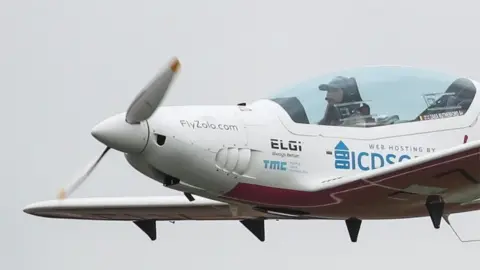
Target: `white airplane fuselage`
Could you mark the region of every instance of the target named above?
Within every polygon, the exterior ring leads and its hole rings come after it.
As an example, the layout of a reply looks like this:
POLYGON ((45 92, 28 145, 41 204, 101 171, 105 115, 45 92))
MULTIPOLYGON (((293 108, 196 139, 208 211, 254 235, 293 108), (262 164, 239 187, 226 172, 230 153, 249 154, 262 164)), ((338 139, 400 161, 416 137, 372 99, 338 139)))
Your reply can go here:
MULTIPOLYGON (((375 128, 374 132, 368 129, 295 124, 279 105, 269 100, 260 100, 247 106, 182 106, 160 107, 148 121, 148 143, 142 153, 126 155, 128 162, 141 173, 162 183, 170 182, 169 188, 227 202, 240 202, 267 207, 287 209, 300 209, 319 216, 335 218, 339 217, 360 216, 364 218, 393 218, 421 216, 426 215, 423 207, 416 212, 403 213, 401 207, 379 212, 365 201, 365 206, 355 205, 347 209, 329 208, 330 204, 310 200, 296 203, 275 203, 272 193, 279 192, 289 197, 284 191, 303 192, 307 195, 309 186, 319 187, 335 185, 335 179, 409 160, 437 151, 462 144, 467 140, 478 140, 479 128, 477 123, 478 109, 474 118, 448 118, 436 121, 413 122, 375 128)), ((445 199, 454 202, 461 202, 480 197, 480 189, 449 193, 445 199)), ((292 194, 292 200, 301 194, 292 194)))

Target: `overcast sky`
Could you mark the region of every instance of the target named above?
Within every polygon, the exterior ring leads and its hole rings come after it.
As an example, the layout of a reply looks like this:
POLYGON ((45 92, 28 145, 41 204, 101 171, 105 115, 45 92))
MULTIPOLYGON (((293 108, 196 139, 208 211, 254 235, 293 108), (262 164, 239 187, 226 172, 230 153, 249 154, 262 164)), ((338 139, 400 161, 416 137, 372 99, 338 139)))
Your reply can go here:
MULTIPOLYGON (((405 64, 461 74, 480 79, 478 1, 387 0, 283 1, 266 0, 216 1, 122 1, 118 0, 52 1, 2 0, 0 4, 0 87, 2 95, 2 150, 0 230, 0 269, 192 269, 238 269, 267 267, 271 269, 306 269, 364 267, 371 269, 401 269, 414 266, 429 269, 449 269, 457 267, 477 267, 480 244, 460 244, 446 225, 436 231, 428 218, 394 221, 365 221, 357 244, 351 244, 343 221, 325 221, 267 222, 266 242, 261 243, 237 222, 210 222, 158 223, 158 241, 152 242, 131 223, 50 220, 31 216, 21 212, 24 206, 36 201, 55 198, 56 192, 104 148, 90 134, 91 128, 104 118, 125 110, 138 91, 174 55, 182 61, 182 70, 164 105, 213 104, 232 104, 264 97, 281 88, 331 70, 353 66, 376 64, 405 64)), ((73 196, 175 195, 176 194, 130 168, 120 153, 111 151, 88 181, 73 196)), ((480 213, 451 217, 464 237, 480 237, 480 213)))

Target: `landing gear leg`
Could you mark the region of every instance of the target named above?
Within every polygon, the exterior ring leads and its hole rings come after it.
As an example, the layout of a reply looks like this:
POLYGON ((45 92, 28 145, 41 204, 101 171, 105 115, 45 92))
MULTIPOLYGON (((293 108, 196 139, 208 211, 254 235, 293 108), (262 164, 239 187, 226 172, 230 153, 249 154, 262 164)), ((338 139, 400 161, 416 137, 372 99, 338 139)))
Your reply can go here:
POLYGON ((444 213, 444 201, 442 197, 438 195, 429 195, 426 200, 426 201, 425 205, 429 213, 432 222, 435 229, 439 229, 440 227, 441 220, 444 213))
POLYGON ((191 202, 195 200, 195 199, 191 193, 184 192, 185 197, 191 202))
POLYGON ((352 242, 357 242, 357 240, 362 220, 355 218, 354 219, 353 217, 346 220, 345 219, 346 224, 349 234, 350 238, 352 242))

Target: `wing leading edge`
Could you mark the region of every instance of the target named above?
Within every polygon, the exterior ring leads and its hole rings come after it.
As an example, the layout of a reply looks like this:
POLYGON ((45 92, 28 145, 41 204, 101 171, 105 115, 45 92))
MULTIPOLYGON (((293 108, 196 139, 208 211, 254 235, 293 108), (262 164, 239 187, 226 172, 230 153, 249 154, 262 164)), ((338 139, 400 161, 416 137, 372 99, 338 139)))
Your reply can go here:
POLYGON ((174 221, 187 220, 240 220, 246 218, 257 218, 266 217, 266 214, 252 210, 249 206, 240 209, 226 203, 199 197, 196 197, 194 201, 189 201, 181 196, 160 196, 158 197, 109 197, 87 198, 71 198, 63 200, 51 200, 34 203, 29 205, 24 208, 24 212, 33 215, 42 217, 64 219, 75 219, 114 221, 157 220, 174 221))
POLYGON ((79 198, 71 198, 63 200, 53 200, 43 201, 31 204, 25 207, 23 211, 31 215, 49 218, 66 219, 96 220, 103 221, 132 221, 152 240, 156 240, 156 221, 209 220, 236 220, 240 222, 261 241, 265 241, 264 220, 269 219, 280 219, 280 218, 256 211, 249 207, 244 207, 240 205, 235 206, 225 203, 200 197, 196 197, 194 201, 188 201, 184 196, 161 196, 159 197, 119 197, 79 198))
MULTIPOLYGON (((419 185, 427 177, 441 178, 443 175, 452 170, 463 171, 471 171, 475 176, 480 167, 480 141, 473 142, 464 144, 406 161, 373 170, 363 172, 353 175, 320 181, 314 185, 304 188, 313 191, 317 191, 334 188, 360 180, 364 181, 371 184, 376 184, 382 186, 381 182, 386 182, 390 183, 395 182, 401 184, 405 178, 414 179, 419 185), (390 181, 395 178, 397 181, 390 181)), ((398 190, 398 187, 390 186, 385 183, 384 187, 389 189, 398 190)), ((470 179, 470 173, 467 177, 469 182, 477 183, 476 179, 470 179)), ((423 192, 419 190, 418 193, 427 195, 432 191, 427 191, 423 192)))

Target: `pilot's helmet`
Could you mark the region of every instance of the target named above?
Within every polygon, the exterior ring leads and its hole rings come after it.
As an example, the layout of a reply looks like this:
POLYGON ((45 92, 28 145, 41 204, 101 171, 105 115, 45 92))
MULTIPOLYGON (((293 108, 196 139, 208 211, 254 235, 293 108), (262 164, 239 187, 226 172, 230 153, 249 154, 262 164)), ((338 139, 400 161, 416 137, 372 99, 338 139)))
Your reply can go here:
POLYGON ((476 90, 475 86, 471 80, 464 78, 459 78, 451 85, 455 84, 458 97, 461 98, 468 99, 468 98, 472 99, 475 95, 476 90))
POLYGON ((342 76, 338 76, 334 78, 327 84, 321 84, 318 88, 322 91, 327 91, 335 89, 342 89, 343 91, 343 98, 342 102, 351 102, 362 101, 358 89, 356 82, 354 78, 349 78, 342 76))
POLYGON ((342 76, 338 76, 334 78, 327 84, 321 84, 319 87, 320 90, 325 91, 331 90, 334 89, 344 89, 348 87, 348 78, 342 76))

